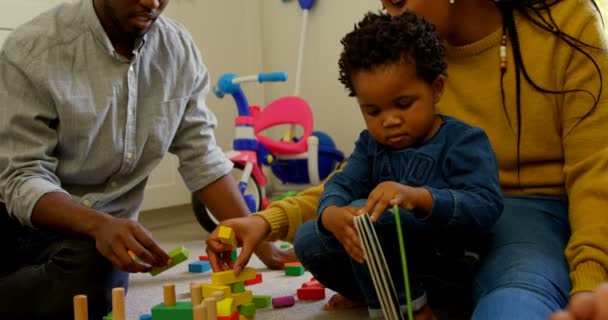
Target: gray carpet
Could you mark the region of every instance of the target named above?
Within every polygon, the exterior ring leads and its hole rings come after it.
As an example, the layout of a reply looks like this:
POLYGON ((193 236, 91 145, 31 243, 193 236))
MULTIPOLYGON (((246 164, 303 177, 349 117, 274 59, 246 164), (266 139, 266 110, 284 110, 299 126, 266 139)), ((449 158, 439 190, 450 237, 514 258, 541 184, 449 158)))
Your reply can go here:
MULTIPOLYGON (((188 272, 187 262, 198 260, 198 255, 204 255, 205 240, 208 233, 199 226, 194 217, 189 206, 181 206, 171 208, 141 212, 140 222, 149 229, 160 244, 167 251, 182 245, 188 248, 190 252, 190 259, 185 262, 154 277, 147 274, 132 274, 130 280, 130 285, 126 299, 127 319, 132 320, 137 320, 141 314, 149 314, 152 307, 162 301, 163 294, 162 285, 166 283, 174 283, 178 295, 187 293, 190 281, 210 283, 210 272, 201 274, 188 272)), ((288 319, 292 320, 307 319, 368 319, 367 310, 363 308, 351 310, 335 311, 323 311, 322 306, 334 293, 326 288, 326 299, 322 301, 297 301, 293 307, 278 309, 269 308, 257 310, 255 319, 288 319)), ((247 287, 254 294, 276 296, 294 295, 301 284, 310 280, 311 276, 307 271, 302 277, 285 276, 284 271, 272 270, 267 269, 256 256, 248 264, 263 274, 263 283, 247 287)))

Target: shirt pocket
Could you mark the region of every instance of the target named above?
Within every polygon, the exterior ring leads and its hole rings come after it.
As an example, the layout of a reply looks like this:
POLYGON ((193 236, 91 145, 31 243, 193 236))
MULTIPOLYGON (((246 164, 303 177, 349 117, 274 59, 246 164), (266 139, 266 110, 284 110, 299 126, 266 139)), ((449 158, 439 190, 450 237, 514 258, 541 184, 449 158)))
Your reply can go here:
POLYGON ((148 127, 146 140, 143 152, 146 157, 150 155, 161 157, 167 152, 173 140, 181 122, 185 109, 187 98, 170 99, 163 102, 156 108, 150 112, 146 120, 148 127))

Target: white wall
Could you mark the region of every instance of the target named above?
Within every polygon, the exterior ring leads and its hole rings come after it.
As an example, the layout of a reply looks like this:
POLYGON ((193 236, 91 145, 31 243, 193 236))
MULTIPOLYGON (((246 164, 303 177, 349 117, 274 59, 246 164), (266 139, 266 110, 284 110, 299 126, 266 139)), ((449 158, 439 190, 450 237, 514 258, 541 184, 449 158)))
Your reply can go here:
MULTIPOLYGON (((341 50, 340 39, 353 28, 354 23, 361 19, 364 13, 370 10, 380 9, 380 0, 317 0, 308 17, 308 28, 302 72, 300 95, 308 101, 313 110, 316 130, 320 130, 330 134, 340 149, 348 156, 354 148, 354 142, 360 130, 364 128, 364 122, 354 99, 349 97, 339 81, 337 62, 341 50)), ((294 94, 295 82, 294 84, 302 11, 295 0, 285 3, 279 0, 259 0, 262 5, 260 20, 262 24, 263 48, 262 53, 264 68, 268 70, 285 69, 289 72, 291 81, 286 85, 267 86, 265 98, 269 101, 284 95, 294 94)))

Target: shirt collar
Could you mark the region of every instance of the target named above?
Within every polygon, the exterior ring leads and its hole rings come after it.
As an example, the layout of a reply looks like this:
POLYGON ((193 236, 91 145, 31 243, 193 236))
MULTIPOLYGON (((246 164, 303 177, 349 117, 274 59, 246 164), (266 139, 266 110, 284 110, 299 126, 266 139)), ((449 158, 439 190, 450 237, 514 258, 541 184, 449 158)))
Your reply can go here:
MULTIPOLYGON (((122 60, 126 59, 116 52, 99 19, 95 11, 93 4, 93 0, 82 0, 81 14, 84 18, 85 22, 90 29, 96 41, 102 46, 106 53, 107 53, 116 59, 122 60)), ((135 56, 140 52, 145 44, 147 36, 147 33, 140 37, 136 40, 133 52, 135 56)), ((151 28, 148 33, 155 29, 151 28)))

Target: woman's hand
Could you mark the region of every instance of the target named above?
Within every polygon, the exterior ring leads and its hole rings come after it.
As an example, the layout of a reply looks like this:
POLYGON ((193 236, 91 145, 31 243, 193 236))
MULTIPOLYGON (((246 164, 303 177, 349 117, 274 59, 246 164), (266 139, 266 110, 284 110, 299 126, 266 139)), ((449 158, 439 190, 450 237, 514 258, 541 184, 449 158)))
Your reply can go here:
POLYGON ((595 292, 581 292, 573 295, 567 309, 553 314, 550 318, 550 320, 608 320, 608 283, 605 283, 597 288, 595 292))
POLYGON ((360 208, 350 207, 345 207, 329 206, 323 210, 322 220, 323 226, 335 236, 338 241, 342 244, 348 254, 356 261, 363 263, 365 259, 364 253, 361 246, 361 243, 355 228, 353 218, 358 215, 357 212, 360 208))
MULTIPOLYGON (((237 240, 238 246, 242 247, 241 251, 234 264, 231 259, 231 254, 232 250, 237 249, 220 241, 218 235, 219 226, 213 231, 206 241, 207 247, 206 249, 213 271, 223 271, 233 269, 237 275, 248 263, 255 249, 263 242, 270 232, 270 226, 263 217, 252 215, 247 217, 228 219, 221 222, 220 225, 232 228, 237 240)), ((261 250, 267 254, 272 254, 272 252, 261 250)), ((266 263, 265 256, 260 258, 266 263)))

